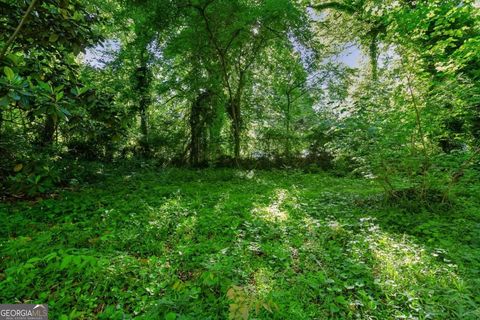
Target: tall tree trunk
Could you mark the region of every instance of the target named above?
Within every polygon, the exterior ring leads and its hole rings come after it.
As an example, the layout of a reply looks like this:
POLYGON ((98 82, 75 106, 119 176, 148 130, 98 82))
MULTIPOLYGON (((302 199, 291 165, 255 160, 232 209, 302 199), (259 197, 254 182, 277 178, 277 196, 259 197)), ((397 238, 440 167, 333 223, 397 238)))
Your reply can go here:
POLYGON ((150 154, 149 133, 148 109, 148 101, 145 100, 147 99, 142 98, 142 100, 140 104, 140 129, 142 137, 141 140, 141 144, 142 150, 145 156, 147 156, 150 154))
POLYGON ((46 117, 42 134, 41 139, 41 145, 44 147, 51 145, 54 139, 55 132, 56 128, 56 123, 52 116, 48 115, 46 115, 46 117))
POLYGON ((230 110, 232 121, 232 128, 234 152, 234 158, 237 163, 240 159, 241 147, 241 118, 240 101, 240 97, 236 97, 230 102, 230 106, 231 112, 230 110))
POLYGON ((192 166, 196 167, 204 165, 208 159, 207 160, 208 140, 208 131, 211 124, 211 120, 212 115, 210 111, 212 110, 211 91, 207 90, 197 96, 195 100, 192 104, 190 115, 190 152, 189 161, 192 166))
POLYGON ((234 124, 234 157, 237 164, 240 159, 241 143, 241 125, 237 120, 234 124))
POLYGON ((377 82, 378 78, 378 31, 374 30, 371 33, 371 37, 369 49, 370 62, 371 66, 372 80, 377 82))
POLYGON ((4 110, 0 110, 0 141, 2 136, 3 127, 4 119, 3 121, 4 114, 3 116, 4 110))
POLYGON ((148 66, 149 54, 146 46, 142 50, 140 54, 140 66, 136 69, 137 90, 139 97, 138 106, 138 110, 140 118, 140 128, 141 138, 139 142, 141 150, 143 156, 147 157, 150 155, 149 132, 148 109, 150 102, 149 90, 150 84, 150 76, 148 66))
POLYGON ((286 140, 285 151, 287 159, 288 160, 290 160, 291 148, 291 143, 290 139, 291 129, 290 130, 291 122, 291 117, 290 113, 291 105, 291 99, 290 92, 287 92, 287 100, 286 117, 285 122, 286 120, 286 140))
POLYGON ((234 151, 234 158, 238 166, 241 154, 241 137, 242 125, 241 104, 244 86, 245 86, 245 74, 242 72, 239 77, 239 82, 236 90, 234 94, 230 99, 230 116, 232 120, 232 124, 234 151))
POLYGON ((200 163, 201 153, 201 134, 202 136, 201 119, 200 102, 199 97, 193 102, 190 117, 190 131, 191 135, 190 148, 190 163, 193 167, 197 167, 200 163))

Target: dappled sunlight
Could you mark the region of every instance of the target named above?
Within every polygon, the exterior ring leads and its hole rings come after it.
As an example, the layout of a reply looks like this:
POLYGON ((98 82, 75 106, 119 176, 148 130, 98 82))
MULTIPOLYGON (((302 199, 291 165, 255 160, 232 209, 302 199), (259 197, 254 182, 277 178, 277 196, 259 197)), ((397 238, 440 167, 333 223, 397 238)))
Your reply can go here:
POLYGON ((271 222, 283 222, 287 220, 290 214, 285 210, 282 207, 285 202, 290 196, 289 192, 285 189, 276 189, 272 200, 271 203, 266 206, 255 207, 251 212, 253 216, 257 216, 266 221, 271 222))
POLYGON ((182 238, 184 240, 188 240, 192 239, 192 238, 195 233, 198 219, 196 215, 192 215, 179 223, 176 227, 176 232, 177 236, 182 238))
POLYGON ((318 227, 320 227, 320 221, 308 215, 307 215, 302 218, 302 222, 304 223, 305 230, 306 230, 311 233, 312 233, 316 232, 318 227))
POLYGON ((424 249, 411 243, 400 241, 385 233, 380 233, 375 236, 376 242, 369 239, 371 243, 370 248, 374 256, 378 261, 378 270, 380 275, 386 278, 396 281, 404 281, 411 284, 415 283, 420 284, 424 282, 435 282, 439 285, 446 287, 453 287, 458 288, 463 287, 462 281, 456 273, 456 265, 450 263, 440 262, 442 263, 435 262, 433 257, 427 253, 424 249), (416 278, 411 277, 412 271, 416 278), (409 273, 408 277, 404 276, 409 273))
POLYGON ((431 253, 423 247, 415 243, 412 238, 406 235, 394 234, 383 231, 372 218, 361 218, 360 223, 360 230, 350 243, 352 256, 362 263, 367 263, 372 259, 371 271, 375 282, 384 292, 387 296, 396 297, 399 301, 403 301, 409 307, 403 311, 400 317, 414 317, 418 316, 430 318, 438 312, 442 312, 442 306, 433 306, 429 301, 434 294, 447 295, 453 290, 464 291, 466 285, 457 272, 457 266, 446 259, 439 259, 437 254, 431 253))
POLYGON ((173 219, 177 219, 183 217, 189 216, 192 212, 182 202, 181 195, 177 194, 170 198, 165 198, 162 204, 158 207, 148 206, 149 219, 148 223, 151 227, 155 228, 160 228, 165 225, 169 223, 173 219))
POLYGON ((251 180, 255 178, 255 172, 254 170, 242 171, 244 170, 239 170, 235 172, 235 176, 242 179, 251 180))
POLYGON ((261 311, 265 310, 271 313, 273 309, 277 309, 278 307, 275 302, 268 298, 268 296, 272 290, 275 284, 274 279, 274 273, 270 270, 266 268, 260 268, 252 274, 250 283, 244 286, 232 286, 227 292, 227 296, 230 301, 229 310, 230 311, 229 318, 232 319, 249 319, 251 314, 253 316, 258 316, 261 311))
POLYGON ((408 280, 403 278, 405 273, 414 270, 417 277, 416 279, 408 278, 409 282, 426 280, 428 278, 435 279, 438 283, 442 283, 450 285, 455 284, 461 281, 456 273, 456 265, 442 261, 435 261, 435 255, 427 252, 424 248, 414 243, 406 236, 392 235, 383 231, 377 225, 373 225, 368 229, 369 233, 365 239, 369 243, 369 248, 379 263, 379 270, 382 275, 393 279, 408 280))
POLYGON ((225 192, 221 194, 219 199, 217 203, 215 204, 214 209, 215 212, 220 213, 224 210, 225 205, 228 201, 230 197, 230 193, 226 192, 225 192))
POLYGON ((327 222, 327 226, 331 229, 332 232, 338 233, 343 231, 343 228, 341 224, 336 220, 331 220, 327 222))
POLYGON ((275 285, 274 279, 275 275, 273 271, 267 268, 262 267, 257 270, 252 276, 251 283, 257 295, 264 297, 268 295, 271 292, 275 285))

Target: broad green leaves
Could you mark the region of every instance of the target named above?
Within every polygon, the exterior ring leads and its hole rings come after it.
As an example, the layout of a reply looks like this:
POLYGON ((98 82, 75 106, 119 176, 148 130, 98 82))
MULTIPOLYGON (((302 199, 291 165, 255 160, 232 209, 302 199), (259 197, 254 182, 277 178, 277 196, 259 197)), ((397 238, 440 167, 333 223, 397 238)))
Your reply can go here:
POLYGON ((4 74, 6 75, 7 79, 8 80, 12 82, 14 80, 15 76, 15 75, 14 71, 10 68, 6 66, 5 68, 4 66, 4 74))
POLYGON ((49 37, 49 41, 54 43, 55 42, 59 39, 59 35, 57 34, 53 34, 49 37))

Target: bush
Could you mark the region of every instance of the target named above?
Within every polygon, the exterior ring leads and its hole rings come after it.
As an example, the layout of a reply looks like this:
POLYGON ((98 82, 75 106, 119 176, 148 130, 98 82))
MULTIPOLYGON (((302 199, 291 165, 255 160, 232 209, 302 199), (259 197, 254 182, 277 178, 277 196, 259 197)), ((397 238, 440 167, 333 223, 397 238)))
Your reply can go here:
POLYGON ((7 178, 7 185, 10 192, 16 195, 26 195, 32 197, 44 193, 51 192, 61 180, 59 171, 54 160, 47 155, 38 156, 37 154, 36 159, 31 159, 19 162, 13 168, 13 174, 7 178))

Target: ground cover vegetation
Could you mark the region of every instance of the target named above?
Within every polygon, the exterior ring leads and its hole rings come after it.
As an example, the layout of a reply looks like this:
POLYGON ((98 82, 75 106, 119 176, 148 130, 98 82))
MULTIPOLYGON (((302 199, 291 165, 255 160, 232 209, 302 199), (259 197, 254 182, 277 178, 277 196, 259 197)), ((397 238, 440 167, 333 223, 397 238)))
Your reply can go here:
POLYGON ((480 3, 472 0, 344 0, 332 1, 310 0, 0 0, 0 303, 48 303, 53 319, 479 319, 480 295, 480 3))

